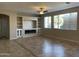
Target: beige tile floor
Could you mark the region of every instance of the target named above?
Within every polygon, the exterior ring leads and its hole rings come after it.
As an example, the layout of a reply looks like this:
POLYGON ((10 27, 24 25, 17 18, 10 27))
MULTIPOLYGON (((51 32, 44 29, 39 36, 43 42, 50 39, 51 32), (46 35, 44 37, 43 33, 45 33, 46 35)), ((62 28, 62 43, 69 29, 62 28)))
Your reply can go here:
POLYGON ((3 57, 8 56, 6 57, 10 56, 9 57, 15 56, 13 57, 79 57, 79 44, 72 42, 66 41, 59 39, 54 39, 56 38, 50 39, 42 37, 31 37, 29 38, 25 38, 14 40, 0 39, 0 56, 5 56, 3 57))

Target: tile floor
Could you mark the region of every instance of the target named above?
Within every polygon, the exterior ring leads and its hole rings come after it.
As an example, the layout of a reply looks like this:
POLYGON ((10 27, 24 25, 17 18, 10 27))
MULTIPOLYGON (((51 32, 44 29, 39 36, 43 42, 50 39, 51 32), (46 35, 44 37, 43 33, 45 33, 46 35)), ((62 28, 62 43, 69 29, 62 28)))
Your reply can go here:
POLYGON ((6 57, 4 56, 11 57, 79 57, 79 44, 77 43, 72 42, 68 41, 66 41, 59 39, 54 39, 56 38, 50 39, 42 37, 37 37, 39 36, 35 37, 25 38, 20 39, 22 38, 15 40, 10 40, 4 39, 0 39, 0 54, 1 58, 2 56, 6 57))

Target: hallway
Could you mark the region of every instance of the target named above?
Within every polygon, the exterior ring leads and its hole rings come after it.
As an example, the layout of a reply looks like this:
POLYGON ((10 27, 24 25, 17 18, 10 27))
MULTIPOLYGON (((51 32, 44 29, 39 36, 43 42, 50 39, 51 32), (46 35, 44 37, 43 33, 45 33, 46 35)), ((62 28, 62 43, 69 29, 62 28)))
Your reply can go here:
POLYGON ((25 38, 14 40, 6 40, 4 39, 0 40, 0 56, 12 56, 10 57, 14 56, 19 57, 25 57, 23 56, 28 57, 79 57, 79 44, 72 42, 66 41, 59 39, 54 39, 56 38, 50 39, 42 37, 31 37, 29 38, 25 38))

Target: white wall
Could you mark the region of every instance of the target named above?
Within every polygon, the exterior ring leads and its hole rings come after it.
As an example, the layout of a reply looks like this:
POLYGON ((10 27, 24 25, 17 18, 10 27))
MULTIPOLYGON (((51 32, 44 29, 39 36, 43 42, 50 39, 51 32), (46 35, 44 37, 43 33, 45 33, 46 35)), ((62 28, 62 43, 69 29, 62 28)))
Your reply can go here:
POLYGON ((10 39, 17 39, 16 31, 17 29, 17 15, 16 14, 12 14, 11 16, 10 14, 10 39))
POLYGON ((33 20, 37 22, 36 26, 38 29, 38 19, 39 18, 35 17, 23 16, 23 29, 29 29, 33 28, 33 21, 32 23, 33 20))
POLYGON ((29 20, 25 20, 24 22, 23 20, 23 29, 32 29, 33 27, 33 23, 30 19, 30 22, 29 20))

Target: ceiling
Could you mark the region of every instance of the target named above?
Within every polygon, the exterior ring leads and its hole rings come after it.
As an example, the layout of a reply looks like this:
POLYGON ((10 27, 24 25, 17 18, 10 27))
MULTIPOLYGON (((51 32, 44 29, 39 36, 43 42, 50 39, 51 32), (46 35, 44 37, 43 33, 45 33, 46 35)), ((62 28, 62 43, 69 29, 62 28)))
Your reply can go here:
POLYGON ((17 12, 17 13, 29 15, 38 14, 38 12, 36 12, 40 9, 38 8, 44 8, 48 10, 48 12, 51 12, 60 10, 73 7, 79 6, 79 2, 72 2, 69 4, 64 3, 66 2, 0 2, 0 9, 5 10, 17 12))

